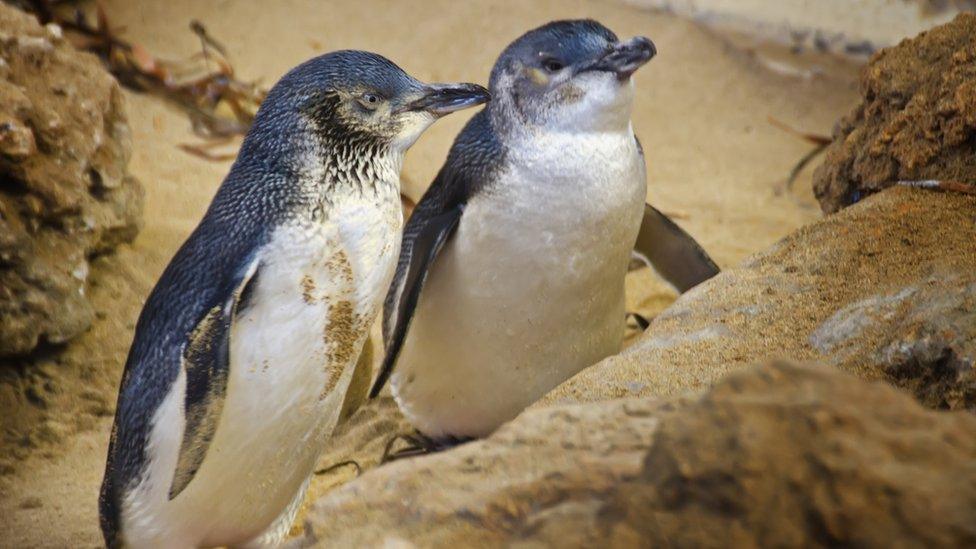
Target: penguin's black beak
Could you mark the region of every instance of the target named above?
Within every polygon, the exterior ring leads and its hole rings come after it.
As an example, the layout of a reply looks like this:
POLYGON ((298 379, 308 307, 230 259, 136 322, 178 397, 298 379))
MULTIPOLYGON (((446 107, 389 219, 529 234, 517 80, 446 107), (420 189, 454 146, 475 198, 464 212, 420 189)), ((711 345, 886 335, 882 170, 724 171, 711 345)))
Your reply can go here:
POLYGON ((438 117, 460 110, 478 105, 486 102, 491 98, 488 90, 479 85, 468 83, 461 83, 457 84, 432 84, 424 87, 421 96, 406 103, 395 110, 395 113, 424 111, 438 117))
POLYGON ((657 54, 656 47, 650 39, 639 35, 625 42, 619 42, 600 58, 584 68, 579 72, 588 71, 603 71, 615 73, 620 80, 625 80, 657 54))

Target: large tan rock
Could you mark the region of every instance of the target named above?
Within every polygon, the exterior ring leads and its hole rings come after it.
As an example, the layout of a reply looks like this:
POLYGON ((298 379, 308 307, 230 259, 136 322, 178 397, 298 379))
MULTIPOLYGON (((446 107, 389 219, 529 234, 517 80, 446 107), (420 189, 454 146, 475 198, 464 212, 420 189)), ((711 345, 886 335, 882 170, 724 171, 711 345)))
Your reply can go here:
POLYGON ((827 367, 799 367, 782 363, 735 373, 696 400, 627 399, 530 410, 486 440, 468 444, 448 452, 381 467, 317 500, 307 516, 310 533, 322 546, 463 547, 627 546, 710 547, 813 546, 970 546, 976 542, 976 417, 968 413, 929 412, 903 393, 884 384, 865 382, 827 367))
POLYGON ((884 379, 913 391, 927 406, 976 409, 976 197, 895 187, 793 233, 769 249, 681 296, 670 308, 656 318, 639 341, 619 355, 588 368, 549 394, 540 405, 640 396, 667 396, 702 390, 735 369, 777 357, 826 363, 867 379, 884 379))
POLYGON ((0 319, 0 357, 27 354, 43 343, 64 343, 89 327, 95 314, 85 294, 91 256, 107 252, 136 234, 142 206, 142 188, 126 172, 131 146, 120 87, 94 56, 76 51, 65 42, 56 26, 41 27, 33 17, 0 3, 0 319))
POLYGON ((976 185, 976 14, 962 14, 950 23, 923 33, 894 47, 879 52, 863 70, 860 83, 862 101, 853 111, 838 122, 824 162, 814 173, 814 190, 824 212, 835 212, 865 195, 893 185, 897 180, 946 179, 976 185))

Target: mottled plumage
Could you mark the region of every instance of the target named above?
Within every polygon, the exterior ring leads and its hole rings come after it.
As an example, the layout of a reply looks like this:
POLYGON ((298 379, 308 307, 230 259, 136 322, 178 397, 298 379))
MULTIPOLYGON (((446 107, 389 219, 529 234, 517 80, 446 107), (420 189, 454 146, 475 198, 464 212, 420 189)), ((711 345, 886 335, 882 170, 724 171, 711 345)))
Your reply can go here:
POLYGON ((473 85, 429 86, 416 81, 387 59, 367 52, 341 51, 315 58, 290 71, 270 92, 243 143, 237 159, 201 221, 171 261, 148 298, 139 319, 122 380, 100 500, 101 524, 108 546, 147 546, 274 545, 285 535, 304 492, 311 469, 337 419, 368 328, 392 276, 400 240, 399 173, 404 151, 441 114, 486 100, 486 91, 473 85))

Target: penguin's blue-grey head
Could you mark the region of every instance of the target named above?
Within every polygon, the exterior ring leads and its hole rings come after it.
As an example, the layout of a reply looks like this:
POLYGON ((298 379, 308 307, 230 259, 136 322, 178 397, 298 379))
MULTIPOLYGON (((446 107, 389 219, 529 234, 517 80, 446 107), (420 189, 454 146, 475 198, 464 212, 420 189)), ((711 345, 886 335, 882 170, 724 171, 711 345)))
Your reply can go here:
POLYGON ((486 102, 490 96, 484 87, 473 84, 428 84, 418 81, 385 57, 364 51, 342 50, 316 57, 292 69, 270 91, 255 119, 251 133, 258 138, 274 143, 274 147, 289 149, 289 142, 304 142, 311 136, 329 149, 326 153, 367 148, 374 151, 404 152, 430 124, 443 115, 486 102))
POLYGON ((640 36, 621 42, 612 31, 594 20, 569 20, 552 22, 528 32, 509 45, 500 56, 492 71, 490 83, 493 116, 500 114, 511 124, 543 127, 549 130, 583 131, 624 129, 629 123, 632 92, 631 75, 656 54, 655 45, 647 38, 640 36))

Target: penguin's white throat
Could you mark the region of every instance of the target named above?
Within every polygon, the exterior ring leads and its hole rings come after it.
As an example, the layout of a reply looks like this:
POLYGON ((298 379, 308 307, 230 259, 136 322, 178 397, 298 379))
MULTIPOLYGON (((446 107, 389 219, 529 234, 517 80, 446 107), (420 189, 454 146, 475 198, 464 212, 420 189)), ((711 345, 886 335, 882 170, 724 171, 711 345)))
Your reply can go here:
POLYGON ((563 81, 544 95, 530 99, 531 105, 520 105, 510 91, 496 92, 497 104, 494 108, 493 124, 500 134, 508 134, 517 139, 523 139, 526 134, 541 135, 552 133, 624 133, 629 130, 634 90, 632 79, 621 80, 611 73, 599 71, 581 73, 563 81))
POLYGON ((605 72, 588 72, 577 75, 564 86, 572 86, 576 93, 566 93, 567 99, 549 111, 544 124, 547 131, 560 132, 624 132, 629 129, 633 95, 633 84, 631 78, 621 82, 615 75, 605 72))

